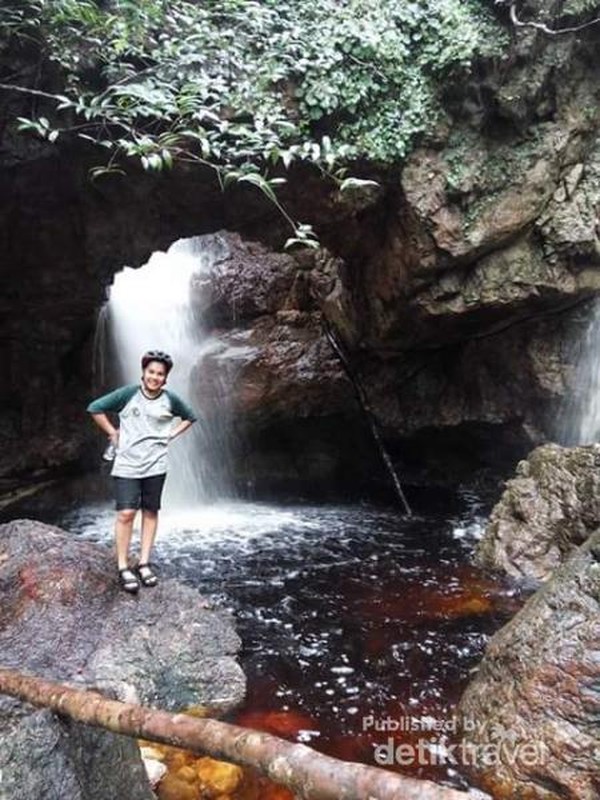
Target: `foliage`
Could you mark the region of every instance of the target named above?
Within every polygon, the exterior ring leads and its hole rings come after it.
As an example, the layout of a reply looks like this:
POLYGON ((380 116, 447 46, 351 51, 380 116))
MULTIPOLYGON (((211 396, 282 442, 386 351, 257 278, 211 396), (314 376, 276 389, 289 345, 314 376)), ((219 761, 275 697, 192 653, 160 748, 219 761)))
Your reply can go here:
POLYGON ((565 0, 561 12, 561 16, 571 15, 572 16, 579 17, 587 13, 592 13, 596 15, 600 10, 597 0, 565 0))
POLYGON ((519 2, 519 0, 495 0, 496 4, 509 7, 511 20, 516 27, 540 30, 551 36, 566 34, 577 33, 600 23, 600 3, 596 0, 554 0, 550 3, 545 0, 536 0, 536 2, 519 2))
POLYGON ((223 183, 243 179, 271 195, 282 177, 272 178, 273 168, 288 168, 293 161, 308 160, 341 181, 345 163, 358 159, 387 163, 402 160, 422 133, 436 124, 439 113, 438 91, 442 82, 464 78, 476 57, 499 55, 507 41, 483 0, 240 0, 5 0, 0 11, 1 45, 36 40, 44 56, 59 64, 64 74, 64 86, 51 114, 21 121, 21 126, 53 141, 69 132, 92 140, 108 150, 107 165, 94 173, 120 168, 123 156, 139 158, 147 171, 169 168, 175 160, 201 161, 214 167, 223 183))

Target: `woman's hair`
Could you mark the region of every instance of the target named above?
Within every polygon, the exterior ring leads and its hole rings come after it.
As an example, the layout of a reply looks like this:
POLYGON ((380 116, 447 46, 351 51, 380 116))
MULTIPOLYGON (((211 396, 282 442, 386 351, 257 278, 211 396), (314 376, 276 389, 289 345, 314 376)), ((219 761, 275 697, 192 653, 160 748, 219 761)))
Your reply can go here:
POLYGON ((146 351, 142 357, 141 362, 142 369, 144 369, 153 361, 159 362, 165 366, 166 374, 168 374, 173 366, 173 361, 170 355, 162 351, 156 350, 146 351))

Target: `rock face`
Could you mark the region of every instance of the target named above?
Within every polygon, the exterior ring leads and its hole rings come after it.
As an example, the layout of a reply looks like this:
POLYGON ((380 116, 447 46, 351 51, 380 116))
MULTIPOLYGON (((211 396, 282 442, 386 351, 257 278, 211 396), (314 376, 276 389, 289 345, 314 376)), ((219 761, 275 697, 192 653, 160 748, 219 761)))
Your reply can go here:
MULTIPOLYGON (((118 589, 112 554, 100 546, 79 542, 61 530, 25 519, 0 526, 0 650, 4 667, 100 691, 114 698, 174 710, 193 705, 214 705, 223 710, 240 703, 245 691, 244 676, 234 658, 241 644, 226 614, 209 609, 195 591, 168 581, 132 597, 118 589)), ((62 719, 45 710, 35 710, 15 700, 0 696, 0 775, 0 792, 6 800, 43 797, 49 800, 119 800, 124 797, 134 800, 151 800, 152 796, 135 741, 62 719)))
POLYGON ((505 491, 493 510, 484 535, 478 547, 477 560, 484 567, 502 570, 514 577, 547 580, 561 563, 600 526, 600 449, 594 446, 570 448, 563 448, 556 445, 545 445, 534 450, 527 459, 518 464, 515 477, 507 482, 505 491))
POLYGON ((600 794, 600 728, 597 721, 600 701, 600 535, 598 531, 583 545, 574 551, 566 563, 557 570, 548 583, 531 598, 513 620, 491 639, 478 672, 461 699, 459 713, 465 720, 465 751, 476 779, 499 800, 596 800, 600 794))
MULTIPOLYGON (((224 231, 195 240, 212 255, 210 266, 194 279, 193 297, 198 319, 210 330, 211 340, 202 350, 192 377, 192 387, 205 419, 218 419, 222 429, 225 414, 234 450, 229 459, 234 468, 234 482, 243 485, 259 483, 281 489, 320 484, 324 486, 343 485, 345 478, 357 480, 370 472, 356 455, 363 448, 367 450, 367 461, 376 457, 374 448, 364 445, 364 431, 354 433, 357 404, 352 386, 324 331, 321 305, 327 296, 332 315, 344 313, 345 294, 339 288, 342 263, 323 250, 293 256, 275 253, 261 244, 245 241, 238 235, 224 231), (268 447, 261 437, 270 438, 268 447)), ((209 446, 208 450, 222 453, 222 448, 209 446)))

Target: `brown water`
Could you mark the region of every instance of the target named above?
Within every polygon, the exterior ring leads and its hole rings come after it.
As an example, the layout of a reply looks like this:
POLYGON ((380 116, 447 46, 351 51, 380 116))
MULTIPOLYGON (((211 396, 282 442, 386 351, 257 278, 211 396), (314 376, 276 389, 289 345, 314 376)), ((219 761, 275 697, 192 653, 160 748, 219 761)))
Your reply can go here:
MULTIPOLYGON (((176 576, 233 611, 244 645, 242 664, 248 678, 248 698, 233 720, 302 743, 333 756, 371 764, 399 743, 414 745, 413 761, 399 765, 394 756, 388 768, 465 787, 469 784, 460 766, 444 762, 443 748, 451 739, 456 702, 482 655, 488 637, 516 612, 522 600, 515 586, 477 570, 470 563, 473 547, 482 531, 487 509, 473 493, 463 492, 453 496, 425 493, 411 500, 417 512, 412 520, 404 519, 397 510, 366 505, 225 503, 163 515, 155 558, 164 576, 176 576)), ((89 540, 111 541, 113 511, 100 490, 93 502, 82 504, 80 498, 92 490, 73 483, 60 494, 29 500, 29 511, 13 509, 13 514, 33 516, 59 525, 89 540)))

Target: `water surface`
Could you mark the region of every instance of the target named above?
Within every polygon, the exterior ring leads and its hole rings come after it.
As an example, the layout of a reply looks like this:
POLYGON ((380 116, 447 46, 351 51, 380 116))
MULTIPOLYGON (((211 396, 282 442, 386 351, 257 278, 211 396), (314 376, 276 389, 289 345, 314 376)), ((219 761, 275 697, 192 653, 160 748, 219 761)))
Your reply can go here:
MULTIPOLYGON (((416 516, 406 520, 396 508, 343 504, 222 502, 179 511, 163 511, 155 555, 162 576, 181 580, 233 612, 243 644, 242 665, 248 677, 248 699, 235 721, 305 743, 334 756, 374 764, 375 748, 393 736, 395 742, 414 742, 426 737, 433 749, 446 741, 445 732, 389 731, 390 726, 422 720, 452 721, 457 700, 482 655, 488 637, 515 612, 520 602, 516 587, 481 572, 469 564, 474 545, 482 533, 486 509, 474 493, 462 492, 452 497, 427 492, 414 500, 416 516)), ((112 544, 113 509, 103 480, 70 483, 51 493, 25 502, 29 509, 11 510, 56 524, 87 540, 112 544)), ((412 774, 467 785, 459 770, 427 760, 401 767, 412 774)))

